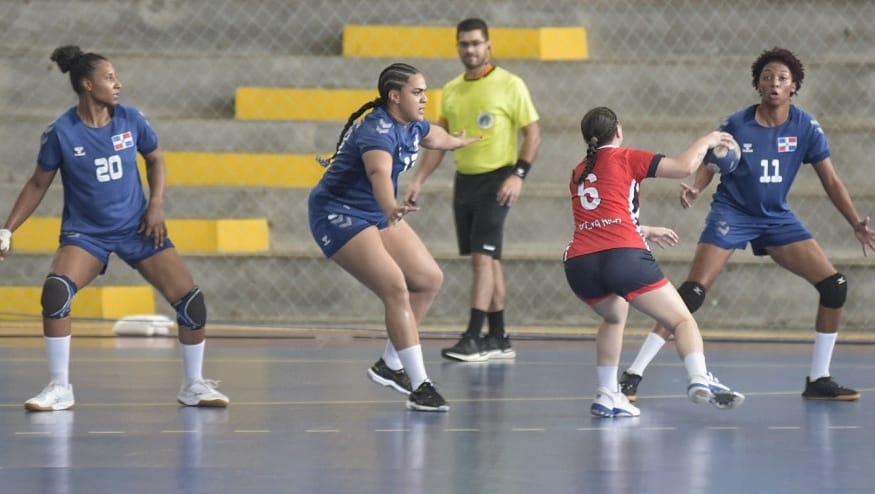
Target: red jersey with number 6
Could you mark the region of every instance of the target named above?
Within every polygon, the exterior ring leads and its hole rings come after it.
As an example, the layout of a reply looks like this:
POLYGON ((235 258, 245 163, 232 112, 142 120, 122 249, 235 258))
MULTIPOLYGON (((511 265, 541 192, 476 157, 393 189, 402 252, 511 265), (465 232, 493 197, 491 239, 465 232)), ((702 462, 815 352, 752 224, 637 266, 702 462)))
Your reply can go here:
POLYGON ((604 147, 599 149, 595 167, 584 180, 580 180, 586 166, 585 159, 575 167, 571 177, 570 186, 574 224, 573 236, 565 251, 565 259, 616 248, 634 248, 649 249, 639 228, 639 195, 640 183, 646 178, 655 176, 656 168, 664 155, 636 149, 617 147, 604 147))

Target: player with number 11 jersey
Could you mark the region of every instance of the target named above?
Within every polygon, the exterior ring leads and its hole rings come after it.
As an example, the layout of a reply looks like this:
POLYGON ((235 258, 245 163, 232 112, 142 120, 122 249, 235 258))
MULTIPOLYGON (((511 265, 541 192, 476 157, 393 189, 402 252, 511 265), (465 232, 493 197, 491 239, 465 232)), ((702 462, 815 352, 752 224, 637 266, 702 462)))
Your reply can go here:
POLYGON ((733 135, 742 149, 742 159, 736 170, 731 173, 723 175, 713 197, 712 214, 731 215, 734 222, 743 221, 746 215, 752 222, 762 218, 783 223, 797 221, 787 201, 790 189, 803 163, 818 163, 830 156, 830 148, 826 137, 820 125, 811 114, 791 104, 787 121, 777 127, 766 127, 758 123, 755 117, 757 104, 731 115, 719 128, 733 135))

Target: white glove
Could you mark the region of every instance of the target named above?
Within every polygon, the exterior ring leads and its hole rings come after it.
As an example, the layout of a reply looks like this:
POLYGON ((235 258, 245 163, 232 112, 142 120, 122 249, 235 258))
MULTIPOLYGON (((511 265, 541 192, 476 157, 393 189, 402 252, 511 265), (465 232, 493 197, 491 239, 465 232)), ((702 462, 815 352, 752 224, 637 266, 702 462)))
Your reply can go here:
POLYGON ((0 229, 0 260, 2 260, 2 256, 10 250, 12 233, 9 229, 0 229))

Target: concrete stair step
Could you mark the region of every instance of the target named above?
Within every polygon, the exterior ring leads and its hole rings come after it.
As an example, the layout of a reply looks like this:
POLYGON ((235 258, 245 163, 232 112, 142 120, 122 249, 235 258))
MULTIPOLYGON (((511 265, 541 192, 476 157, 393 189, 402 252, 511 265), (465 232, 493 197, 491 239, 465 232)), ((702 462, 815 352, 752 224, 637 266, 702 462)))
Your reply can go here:
MULTIPOLYGON (((379 327, 383 321, 383 310, 376 297, 332 262, 316 256, 190 256, 185 259, 206 296, 211 321, 274 324, 322 324, 379 327)), ((740 262, 733 260, 727 266, 696 317, 701 327, 727 329, 799 329, 812 327, 818 298, 816 290, 802 280, 771 263, 762 261, 740 262)), ((511 333, 515 326, 571 326, 595 328, 598 322, 591 311, 568 290, 560 258, 508 258, 503 262, 508 285, 506 317, 511 333)), ((427 324, 462 328, 467 320, 470 271, 467 259, 438 259, 444 273, 444 284, 427 318, 427 324)), ((837 264, 837 268, 846 274, 851 287, 843 318, 842 333, 846 335, 868 330, 875 322, 870 310, 868 294, 875 290, 871 264, 837 264)), ((21 255, 9 257, 4 263, 4 276, 0 283, 11 293, 18 293, 20 285, 36 289, 51 260, 51 255, 21 255)), ((105 276, 100 277, 93 286, 144 285, 136 272, 115 260, 105 276)), ((664 273, 677 284, 686 276, 689 262, 661 261, 664 273)), ((650 327, 651 321, 633 309, 628 320, 628 327, 650 327)), ((157 297, 155 312, 175 318, 171 307, 157 297)), ((149 313, 139 306, 123 310, 110 304, 117 312, 102 317, 122 317, 117 313, 149 313)), ((38 293, 29 292, 25 298, 38 303, 38 293)), ((144 293, 127 299, 148 300, 151 296, 144 293)))

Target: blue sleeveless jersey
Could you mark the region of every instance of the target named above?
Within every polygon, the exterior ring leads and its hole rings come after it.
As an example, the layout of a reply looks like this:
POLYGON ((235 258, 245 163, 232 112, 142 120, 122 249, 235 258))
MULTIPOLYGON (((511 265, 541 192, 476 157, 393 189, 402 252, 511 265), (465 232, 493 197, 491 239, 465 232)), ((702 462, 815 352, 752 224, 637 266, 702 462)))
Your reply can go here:
POLYGON ((828 141, 820 125, 813 116, 803 110, 791 105, 788 120, 778 127, 764 127, 755 121, 756 104, 727 117, 720 129, 732 134, 742 149, 742 157, 738 168, 732 173, 721 175, 719 184, 713 196, 712 210, 728 214, 736 221, 743 221, 746 216, 752 223, 760 219, 787 220, 795 221, 795 216, 788 205, 787 198, 791 187, 803 163, 817 163, 829 157, 830 151, 828 141))
POLYGON ((158 148, 158 138, 143 114, 136 108, 119 105, 113 108, 113 116, 110 123, 100 128, 91 128, 84 124, 73 107, 51 124, 43 133, 37 162, 44 170, 60 170, 64 191, 64 206, 62 220, 62 231, 104 236, 136 230, 141 223, 147 203, 137 164, 137 153, 148 154, 158 148))
POLYGON ((400 124, 381 107, 374 110, 358 123, 354 124, 344 137, 335 160, 327 170, 314 192, 318 196, 327 195, 351 208, 371 212, 383 212, 375 198, 371 183, 367 176, 362 155, 369 150, 382 150, 391 154, 393 160, 392 179, 396 196, 399 175, 413 167, 418 157, 421 139, 429 134, 430 124, 426 121, 411 122, 406 125, 400 124))

